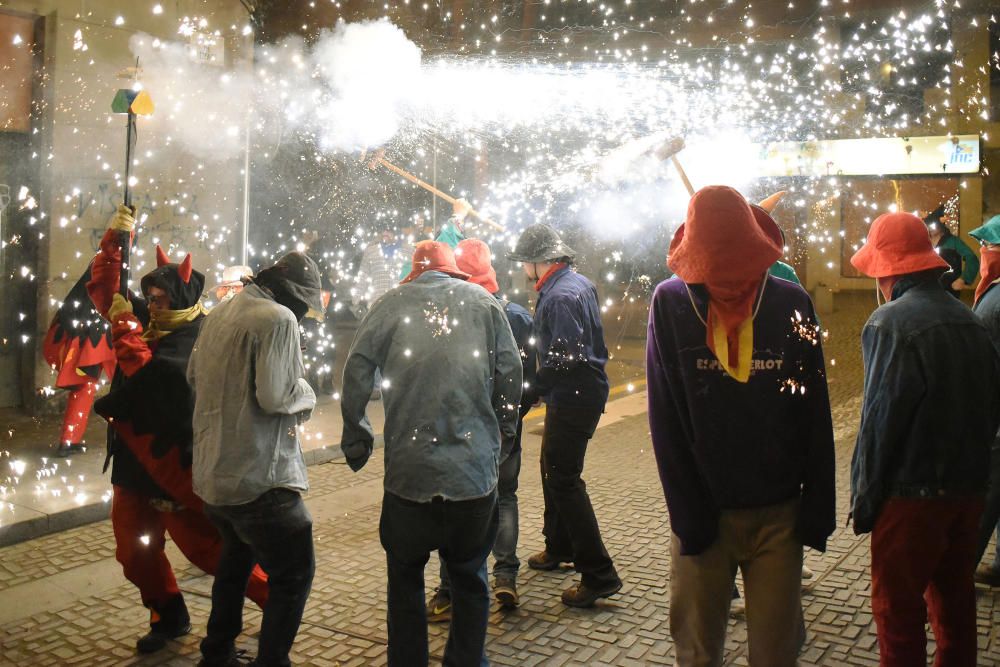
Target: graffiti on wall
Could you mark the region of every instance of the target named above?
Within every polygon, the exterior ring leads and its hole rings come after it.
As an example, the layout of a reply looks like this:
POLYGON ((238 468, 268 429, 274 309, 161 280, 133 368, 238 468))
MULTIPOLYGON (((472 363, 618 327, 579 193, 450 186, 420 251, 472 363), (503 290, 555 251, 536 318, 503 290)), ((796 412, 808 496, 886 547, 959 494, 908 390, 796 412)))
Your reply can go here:
MULTIPOLYGON (((159 201, 146 191, 135 198, 133 204, 136 208, 136 218, 142 222, 140 243, 153 239, 165 248, 172 249, 201 250, 214 256, 230 256, 238 250, 236 235, 212 228, 202 222, 198 194, 186 195, 177 194, 159 201)), ((96 192, 88 193, 77 192, 71 202, 76 220, 83 220, 86 216, 100 226, 89 228, 89 241, 92 251, 96 252, 104 232, 104 223, 115 211, 122 200, 121 192, 113 182, 98 184, 96 192)))

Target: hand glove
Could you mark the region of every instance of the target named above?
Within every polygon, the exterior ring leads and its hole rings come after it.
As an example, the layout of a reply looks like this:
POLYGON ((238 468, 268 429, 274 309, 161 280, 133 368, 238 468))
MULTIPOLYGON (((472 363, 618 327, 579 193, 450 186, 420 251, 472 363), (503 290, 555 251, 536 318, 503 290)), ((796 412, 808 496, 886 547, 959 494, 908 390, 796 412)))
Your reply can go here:
POLYGON ((112 299, 112 302, 107 314, 109 320, 113 322, 117 320, 124 313, 133 313, 133 308, 131 302, 123 297, 120 293, 115 293, 112 299))
POLYGON ((117 209, 116 213, 112 216, 108 224, 108 228, 115 231, 121 231, 130 233, 134 230, 136 223, 134 216, 135 210, 120 203, 117 209))

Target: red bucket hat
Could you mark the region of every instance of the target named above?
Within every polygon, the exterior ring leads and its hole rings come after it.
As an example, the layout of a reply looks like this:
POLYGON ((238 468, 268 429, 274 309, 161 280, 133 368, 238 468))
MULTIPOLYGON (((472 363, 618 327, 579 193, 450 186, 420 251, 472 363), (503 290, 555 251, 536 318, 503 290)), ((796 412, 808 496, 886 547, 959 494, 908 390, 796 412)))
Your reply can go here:
POLYGON ((428 240, 417 243, 413 256, 411 272, 402 280, 401 285, 410 282, 428 271, 438 271, 462 280, 468 280, 471 276, 457 268, 455 257, 451 247, 446 243, 428 240))
POLYGON ((866 242, 851 258, 851 265, 869 277, 878 278, 908 274, 936 268, 947 269, 949 265, 934 250, 925 225, 921 218, 907 212, 884 213, 872 223, 866 242))
POLYGON ((761 277, 783 254, 781 232, 769 214, 760 206, 751 206, 739 192, 727 186, 707 186, 694 194, 689 203, 686 220, 678 229, 671 242, 668 257, 668 267, 687 283, 734 283, 761 277))
POLYGON ((492 254, 487 244, 478 239, 466 239, 459 242, 455 250, 456 263, 459 269, 470 274, 469 281, 481 286, 492 294, 498 293, 499 288, 496 278, 496 273, 492 265, 492 254))

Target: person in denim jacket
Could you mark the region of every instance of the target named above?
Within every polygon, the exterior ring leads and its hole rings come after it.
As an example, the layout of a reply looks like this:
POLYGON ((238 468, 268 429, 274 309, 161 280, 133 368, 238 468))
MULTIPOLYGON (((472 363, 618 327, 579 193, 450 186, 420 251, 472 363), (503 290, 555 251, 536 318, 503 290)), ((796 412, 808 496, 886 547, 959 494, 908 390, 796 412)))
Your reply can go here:
POLYGON ((986 490, 991 446, 1000 423, 1000 361, 983 322, 963 304, 946 294, 938 278, 949 266, 935 252, 921 219, 909 213, 888 213, 874 220, 866 243, 850 260, 859 271, 874 278, 887 303, 875 311, 861 333, 866 382, 861 419, 852 465, 851 504, 855 533, 871 533, 872 601, 882 665, 926 664, 925 621, 929 613, 937 644, 937 665, 973 665, 976 661, 976 610, 973 578, 978 527, 986 490))
POLYGON ((443 242, 423 241, 415 247, 412 272, 402 283, 375 302, 358 329, 345 365, 341 408, 344 423, 341 447, 351 470, 361 470, 373 452, 374 432, 365 412, 375 371, 382 372, 385 414, 384 493, 379 533, 386 556, 388 580, 388 665, 427 665, 429 659, 424 592, 424 570, 431 552, 437 550, 450 576, 454 615, 444 656, 446 665, 486 665, 485 644, 490 602, 486 563, 498 530, 497 489, 500 462, 505 461, 516 436, 522 379, 520 354, 500 302, 457 267, 452 249, 443 242))

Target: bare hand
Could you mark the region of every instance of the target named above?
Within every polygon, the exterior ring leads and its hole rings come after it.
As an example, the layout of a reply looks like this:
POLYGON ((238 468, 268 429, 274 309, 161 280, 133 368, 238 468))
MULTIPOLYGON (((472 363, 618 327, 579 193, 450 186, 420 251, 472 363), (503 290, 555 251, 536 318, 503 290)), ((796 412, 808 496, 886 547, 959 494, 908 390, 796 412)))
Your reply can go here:
POLYGON ((968 286, 962 278, 958 278, 951 284, 951 288, 956 291, 960 291, 966 288, 968 286))
POLYGON ((458 198, 453 204, 453 216, 459 219, 463 219, 471 212, 472 208, 471 204, 465 198, 458 198))

